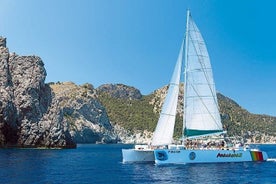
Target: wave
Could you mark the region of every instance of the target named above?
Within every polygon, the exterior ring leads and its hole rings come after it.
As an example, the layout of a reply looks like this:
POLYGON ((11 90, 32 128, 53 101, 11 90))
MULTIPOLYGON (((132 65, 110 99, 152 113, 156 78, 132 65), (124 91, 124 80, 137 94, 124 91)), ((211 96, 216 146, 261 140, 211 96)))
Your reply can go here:
POLYGON ((276 158, 268 158, 267 161, 269 161, 276 162, 276 158))

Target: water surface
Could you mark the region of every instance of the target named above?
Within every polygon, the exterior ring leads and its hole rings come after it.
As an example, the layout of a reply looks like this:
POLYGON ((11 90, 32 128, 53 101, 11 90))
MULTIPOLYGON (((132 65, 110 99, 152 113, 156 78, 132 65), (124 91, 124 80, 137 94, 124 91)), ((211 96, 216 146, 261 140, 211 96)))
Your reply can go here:
POLYGON ((78 145, 77 149, 54 150, 44 149, 0 149, 0 171, 1 183, 45 183, 50 184, 69 183, 121 183, 156 183, 160 184, 165 183, 219 183, 223 184, 228 183, 276 183, 276 145, 255 145, 267 152, 271 159, 267 162, 222 163, 210 164, 193 164, 179 165, 157 166, 153 164, 122 164, 121 148, 131 148, 133 145, 100 145, 84 144, 78 145))

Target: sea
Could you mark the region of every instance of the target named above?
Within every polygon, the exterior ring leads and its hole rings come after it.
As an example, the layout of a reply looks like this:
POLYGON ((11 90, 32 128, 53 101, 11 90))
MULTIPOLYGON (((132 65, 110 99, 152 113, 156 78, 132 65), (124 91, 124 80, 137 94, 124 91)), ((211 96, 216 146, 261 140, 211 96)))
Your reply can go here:
POLYGON ((96 183, 129 184, 144 183, 173 184, 180 183, 195 184, 208 183, 217 184, 253 183, 276 183, 276 145, 252 145, 268 153, 269 159, 267 162, 252 162, 234 163, 192 164, 176 165, 158 166, 153 163, 144 164, 126 164, 122 163, 122 159, 121 148, 132 148, 134 145, 112 144, 79 144, 76 149, 0 149, 0 183, 23 184, 94 184, 96 183))

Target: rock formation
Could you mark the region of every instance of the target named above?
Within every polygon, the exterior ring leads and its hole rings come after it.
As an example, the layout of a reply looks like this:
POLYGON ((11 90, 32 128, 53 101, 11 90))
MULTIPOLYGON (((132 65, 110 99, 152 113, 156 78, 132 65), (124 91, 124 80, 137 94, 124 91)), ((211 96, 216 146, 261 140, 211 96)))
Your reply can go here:
POLYGON ((1 37, 0 38, 0 73, 1 71, 0 78, 0 98, 1 96, 0 103, 0 147, 4 146, 8 144, 13 144, 17 142, 17 110, 14 103, 13 102, 14 98, 13 91, 12 79, 10 74, 9 63, 9 51, 7 47, 6 49, 6 39, 1 37))
POLYGON ((142 96, 139 90, 133 87, 127 86, 123 84, 105 84, 98 87, 97 90, 107 93, 114 98, 131 99, 141 99, 142 97, 142 96))
POLYGON ((71 82, 64 82, 50 85, 56 95, 56 98, 60 101, 59 105, 63 110, 63 115, 69 126, 70 133, 73 139, 77 143, 117 143, 117 135, 115 134, 113 126, 110 123, 105 108, 101 105, 97 99, 96 91, 91 84, 86 84, 79 86, 71 82))
POLYGON ((21 56, 14 54, 9 54, 9 50, 6 47, 6 39, 1 37, 0 40, 0 97, 0 143, 1 147, 15 146, 16 147, 48 147, 69 148, 77 146, 72 140, 66 123, 63 119, 62 111, 59 107, 58 102, 55 98, 49 86, 44 83, 46 75, 46 72, 42 60, 36 56, 21 56))

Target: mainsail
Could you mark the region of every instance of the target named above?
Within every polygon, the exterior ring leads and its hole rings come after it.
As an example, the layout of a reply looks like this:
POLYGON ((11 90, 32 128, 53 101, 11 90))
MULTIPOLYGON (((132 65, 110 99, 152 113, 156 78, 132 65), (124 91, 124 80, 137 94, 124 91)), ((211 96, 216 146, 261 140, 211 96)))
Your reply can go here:
POLYGON ((185 43, 185 68, 184 103, 183 133, 185 137, 189 137, 198 136, 215 133, 222 132, 222 127, 218 104, 213 76, 209 57, 205 43, 199 30, 188 11, 187 16, 187 21, 185 43))
POLYGON ((164 103, 162 107, 162 109, 156 128, 153 136, 152 145, 156 146, 161 145, 166 145, 171 144, 173 140, 173 136, 175 121, 177 104, 178 100, 179 89, 181 70, 182 63, 183 57, 183 46, 184 42, 183 42, 180 50, 176 65, 175 64, 174 72, 172 76, 164 103))

